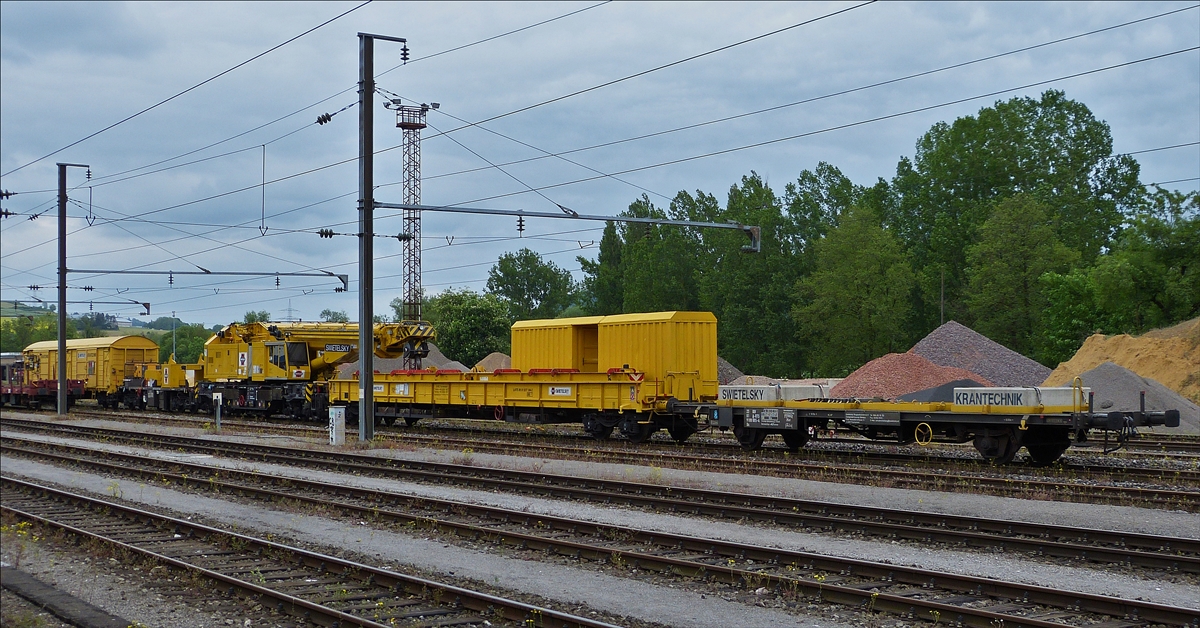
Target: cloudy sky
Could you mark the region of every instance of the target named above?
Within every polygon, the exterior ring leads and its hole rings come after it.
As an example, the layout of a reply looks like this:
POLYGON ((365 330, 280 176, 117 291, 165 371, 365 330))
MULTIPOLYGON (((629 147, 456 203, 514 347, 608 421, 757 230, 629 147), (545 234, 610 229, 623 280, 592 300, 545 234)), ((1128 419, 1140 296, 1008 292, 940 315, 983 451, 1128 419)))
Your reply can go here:
MULTIPOLYGON (((316 229, 356 230, 358 31, 407 38, 413 60, 399 68, 399 44, 377 42, 377 86, 410 102, 436 102, 422 155, 423 203, 550 211, 558 203, 589 214, 615 214, 644 193, 663 207, 680 189, 724 196, 730 186, 754 170, 779 191, 801 171, 829 161, 860 185, 893 176, 897 161, 932 124, 975 112, 999 100, 1060 88, 1110 125, 1118 153, 1190 145, 1137 155, 1145 183, 1175 181, 1166 187, 1195 191, 1200 174, 1200 51, 1200 10, 1195 2, 1133 3, 625 3, 370 3, 223 76, 61 152, 51 153, 212 77, 355 7, 361 3, 71 3, 0 2, 0 187, 16 193, 2 207, 17 214, 0 221, 0 285, 5 300, 56 299, 56 161, 89 164, 92 180, 80 169, 70 169, 69 268, 117 270, 303 272, 322 270, 351 275, 350 294, 335 294, 336 281, 310 277, 223 277, 71 274, 70 301, 133 299, 152 303, 152 318, 173 312, 187 322, 228 323, 252 309, 311 320, 324 308, 357 313, 357 239, 317 237, 316 229), (1100 30, 1109 30, 941 72, 676 132, 664 131, 819 97, 1100 30), (440 137, 437 133, 505 114, 815 19, 816 21, 440 137), (1161 58, 1067 79, 1063 77, 1166 54, 1161 58), (313 120, 349 107, 324 126, 313 120), (801 135, 742 151, 730 149, 801 135), (560 157, 533 158, 606 144, 560 157)), ((461 287, 484 290, 487 271, 500 254, 527 246, 578 275, 577 255, 594 256, 602 224, 533 219, 520 239, 513 218, 426 213, 423 224, 423 281, 428 292, 461 287)), ((387 303, 401 291, 400 243, 393 239, 376 239, 376 312, 390 313, 387 303)), ((389 150, 376 159, 377 200, 401 203, 401 150, 389 150)), ((376 150, 401 144, 393 113, 376 106, 376 150)), ((375 229, 385 235, 401 231, 397 212, 379 210, 375 229)), ((95 304, 94 310, 130 316, 141 308, 95 304)))

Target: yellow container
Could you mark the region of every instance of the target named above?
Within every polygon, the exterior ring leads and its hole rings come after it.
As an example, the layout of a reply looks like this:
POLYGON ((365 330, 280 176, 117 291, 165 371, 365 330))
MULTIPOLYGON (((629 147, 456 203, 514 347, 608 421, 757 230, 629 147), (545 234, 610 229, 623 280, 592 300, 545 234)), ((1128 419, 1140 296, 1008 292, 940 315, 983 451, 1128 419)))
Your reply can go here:
MULTIPOLYGON (((90 396, 98 392, 113 393, 123 384, 125 378, 138 376, 145 365, 158 363, 159 347, 153 340, 140 336, 118 336, 67 340, 67 379, 85 380, 85 394, 90 396)), ((32 380, 57 379, 57 364, 58 342, 54 340, 33 343, 22 352, 35 373, 26 377, 32 380)))
POLYGON ((713 313, 673 311, 606 316, 598 323, 598 366, 600 372, 627 367, 645 373, 645 379, 658 385, 657 395, 687 401, 712 400, 718 393, 717 370, 717 322, 713 313))
POLYGON ((587 373, 598 372, 597 356, 598 352, 597 324, 606 317, 585 317, 518 321, 511 327, 512 367, 526 372, 532 369, 572 369, 587 373))

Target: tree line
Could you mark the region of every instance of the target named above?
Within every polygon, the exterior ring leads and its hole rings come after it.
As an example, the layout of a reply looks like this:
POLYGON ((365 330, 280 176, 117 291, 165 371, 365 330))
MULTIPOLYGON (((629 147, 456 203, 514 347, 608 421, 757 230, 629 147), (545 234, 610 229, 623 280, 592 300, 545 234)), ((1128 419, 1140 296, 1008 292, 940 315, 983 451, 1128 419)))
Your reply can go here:
POLYGON ((644 196, 630 203, 623 216, 716 222, 734 221, 762 227, 762 253, 744 254, 742 233, 658 225, 606 224, 596 259, 578 258, 585 277, 576 284, 567 271, 527 249, 503 255, 489 273, 487 291, 451 290, 429 298, 426 310, 439 331, 439 348, 468 365, 492 351, 507 351, 508 326, 517 319, 672 310, 709 310, 718 316, 720 355, 745 372, 781 377, 844 375, 885 352, 904 351, 944 321, 956 320, 1049 367, 1069 358, 1091 333, 1139 333, 1200 315, 1200 195, 1143 185, 1135 158, 1114 153, 1110 128, 1083 104, 1053 89, 1036 98, 1012 98, 950 122, 938 122, 918 139, 914 155, 900 158, 893 177, 856 185, 834 165, 822 162, 776 191, 752 171, 720 198, 706 191, 681 192, 664 208, 644 196))

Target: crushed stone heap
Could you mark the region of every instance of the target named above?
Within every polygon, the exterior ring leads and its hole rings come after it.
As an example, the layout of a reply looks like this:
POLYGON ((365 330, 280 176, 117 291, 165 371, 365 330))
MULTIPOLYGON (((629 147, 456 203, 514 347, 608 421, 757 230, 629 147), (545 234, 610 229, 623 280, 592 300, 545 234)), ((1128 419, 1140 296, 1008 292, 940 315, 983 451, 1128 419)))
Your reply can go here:
POLYGON ((1041 386, 1052 370, 1016 352, 955 321, 949 321, 934 330, 910 349, 909 353, 921 356, 940 366, 957 368, 977 374, 990 381, 996 386, 1008 387, 1015 386, 1041 386))
POLYGON ((1185 434, 1200 434, 1200 407, 1155 380, 1142 377, 1130 370, 1111 362, 1107 362, 1081 374, 1083 385, 1090 388, 1094 394, 1094 408, 1095 412, 1118 411, 1138 411, 1140 404, 1139 396, 1141 391, 1146 391, 1145 403, 1147 411, 1179 410, 1181 415, 1179 428, 1148 428, 1155 432, 1185 434))
POLYGON ((491 352, 475 365, 474 370, 485 372, 492 372, 498 369, 508 369, 512 368, 512 361, 509 355, 499 352, 491 352))
POLYGON ((939 386, 955 380, 970 379, 992 387, 992 382, 980 375, 960 368, 941 366, 921 356, 910 352, 888 354, 867 363, 836 385, 830 392, 830 396, 836 398, 880 398, 892 400, 902 395, 939 386))
POLYGON ((717 361, 717 373, 719 385, 728 385, 735 380, 745 375, 742 372, 727 361, 718 356, 717 361))

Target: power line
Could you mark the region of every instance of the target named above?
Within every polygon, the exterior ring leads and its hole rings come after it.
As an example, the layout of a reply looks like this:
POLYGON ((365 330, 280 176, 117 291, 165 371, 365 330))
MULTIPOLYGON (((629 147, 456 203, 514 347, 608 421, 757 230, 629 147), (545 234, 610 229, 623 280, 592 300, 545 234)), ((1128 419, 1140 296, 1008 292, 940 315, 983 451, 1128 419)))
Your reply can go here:
MULTIPOLYGON (((339 96, 357 89, 356 84, 332 95, 280 117, 242 132, 194 150, 146 165, 97 178, 101 180, 134 172, 159 165, 197 153, 244 136, 299 114, 339 96)), ((606 0, 602 2, 499 34, 421 57, 417 57, 407 62, 411 64, 494 40, 581 13, 609 3, 613 0, 606 0)), ((310 123, 268 142, 272 143, 309 127, 315 123, 310 123)), ((405 65, 399 64, 380 73, 376 76, 383 76, 405 65)), ((58 190, 51 189, 44 192, 55 192, 58 190)), ((240 150, 249 150, 257 146, 240 150)))
MULTIPOLYGON (((597 149, 659 136, 757 115, 897 83, 1020 53, 1160 18, 1184 11, 1200 8, 1200 4, 1187 7, 1082 33, 971 60, 848 89, 842 90, 761 109, 645 134, 540 156, 502 163, 498 166, 508 166, 597 149)), ((429 180, 480 171, 488 168, 475 168, 425 177, 429 180)), ((435 135, 425 139, 433 139, 439 136, 435 135)), ((479 122, 470 125, 477 126, 479 122)))
MULTIPOLYGON (((1039 86, 1139 64, 1199 50, 1200 46, 1194 46, 1188 48, 1094 69, 995 91, 936 104, 806 132, 740 146, 618 171, 612 174, 622 175, 746 150, 873 123, 905 116, 1039 86)), ((480 202, 519 195, 527 192, 521 191, 478 198, 445 205, 452 206, 480 202)), ((544 190, 597 180, 605 177, 595 176, 540 187, 537 189, 544 190)))
POLYGON ((194 90, 216 79, 256 60, 359 9, 373 1, 367 0, 366 1, 281 43, 203 81, 135 113, 123 119, 32 161, 24 164, 0 176, 8 176, 24 168, 72 147, 109 130, 194 90))

